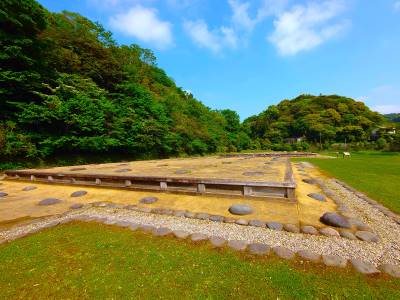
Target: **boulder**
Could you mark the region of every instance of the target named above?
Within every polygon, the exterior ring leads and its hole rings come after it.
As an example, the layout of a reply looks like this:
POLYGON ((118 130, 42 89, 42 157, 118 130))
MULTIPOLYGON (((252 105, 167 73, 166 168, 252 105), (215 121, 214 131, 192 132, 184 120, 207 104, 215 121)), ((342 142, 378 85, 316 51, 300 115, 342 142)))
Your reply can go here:
POLYGON ((247 215, 253 213, 253 211, 252 207, 246 204, 234 204, 229 208, 229 212, 232 214, 239 215, 247 215))
POLYGON ((281 223, 275 222, 267 222, 266 224, 269 229, 280 231, 283 229, 283 225, 281 223))
POLYGON ((270 252, 270 246, 269 246, 265 244, 257 243, 253 243, 248 245, 248 250, 251 254, 258 255, 268 255, 270 252))
POLYGON ((37 189, 37 187, 35 186, 27 186, 23 188, 22 191, 29 191, 37 189))
POLYGON ((372 264, 368 262, 365 262, 358 259, 352 259, 350 261, 354 269, 360 273, 369 275, 376 274, 380 273, 380 271, 372 264))
POLYGON ((301 229, 302 232, 306 234, 317 235, 319 235, 319 233, 317 229, 315 227, 311 226, 303 226, 301 229))
POLYGON ((299 227, 293 224, 284 224, 283 227, 285 231, 293 233, 299 233, 300 231, 299 227))
POLYGON ((351 225, 347 218, 344 217, 336 213, 330 212, 328 212, 321 216, 320 221, 325 224, 331 226, 342 228, 351 228, 351 225))
POLYGON ((322 256, 323 262, 326 266, 330 266, 343 268, 346 267, 347 263, 347 260, 341 257, 333 255, 324 255, 322 256))
POLYGON ((379 241, 379 237, 375 234, 371 232, 365 231, 357 231, 355 234, 357 238, 358 238, 363 241, 372 242, 377 242, 379 241))
POLYGON ((73 197, 79 197, 83 196, 87 194, 87 191, 83 190, 79 190, 81 191, 76 191, 71 194, 70 196, 73 197))
POLYGON ((38 204, 38 205, 43 206, 45 206, 57 204, 61 202, 62 202, 62 200, 55 198, 48 198, 41 200, 38 204))
POLYGON ((323 195, 316 193, 309 193, 307 196, 311 198, 319 201, 324 202, 326 201, 326 197, 323 195))
POLYGON ((150 204, 154 203, 158 201, 158 198, 153 196, 147 196, 141 199, 140 200, 139 202, 143 204, 150 204))
POLYGON ((295 257, 295 253, 289 249, 285 248, 286 247, 277 246, 272 248, 275 254, 281 258, 286 259, 293 259, 295 257))

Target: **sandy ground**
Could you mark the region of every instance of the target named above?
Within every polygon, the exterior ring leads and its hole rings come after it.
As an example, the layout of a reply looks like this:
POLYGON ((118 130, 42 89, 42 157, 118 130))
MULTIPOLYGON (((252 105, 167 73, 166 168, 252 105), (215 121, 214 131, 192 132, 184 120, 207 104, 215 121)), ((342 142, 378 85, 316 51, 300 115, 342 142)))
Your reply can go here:
POLYGON ((286 158, 273 160, 270 158, 261 157, 251 158, 231 158, 209 157, 200 157, 196 158, 184 158, 176 159, 154 160, 102 164, 84 165, 78 167, 86 170, 75 170, 78 166, 60 167, 39 170, 41 171, 70 174, 95 174, 118 175, 157 176, 161 176, 184 178, 230 179, 234 180, 253 181, 261 182, 266 181, 280 182, 284 181, 286 165, 286 158), (262 175, 252 176, 243 175, 242 173, 252 171, 262 172, 262 175), (184 169, 185 173, 179 174, 184 169), (125 172, 117 172, 123 170, 125 172))
MULTIPOLYGON (((107 188, 70 186, 29 182, 6 180, 1 181, 0 190, 9 194, 0 199, 0 227, 8 227, 16 223, 40 217, 58 214, 67 211, 72 204, 79 203, 83 204, 100 201, 111 202, 121 204, 135 204, 140 206, 170 208, 176 210, 185 210, 225 216, 232 216, 227 209, 232 205, 238 203, 245 203, 253 207, 255 213, 242 217, 246 219, 255 219, 300 225, 312 225, 318 227, 323 227, 318 218, 327 211, 335 211, 336 206, 332 200, 328 198, 326 202, 317 201, 307 196, 310 192, 323 193, 318 186, 305 183, 301 180, 305 177, 293 166, 294 175, 298 186, 296 190, 297 203, 289 202, 283 199, 259 199, 239 197, 229 197, 190 195, 154 192, 131 191, 107 188), (61 203, 49 206, 40 206, 36 204, 40 201, 49 197, 61 199, 61 203), (154 204, 140 204, 139 200, 146 196, 155 196, 160 199, 154 204), (74 191, 85 190, 89 193, 82 197, 75 198, 70 196, 74 191), (34 185, 37 189, 29 191, 21 191, 24 187, 34 185)), ((228 166, 237 170, 237 174, 248 168, 253 170, 264 166, 268 158, 258 158, 242 160, 234 159, 222 159, 212 158, 165 160, 157 161, 133 162, 136 172, 141 173, 138 166, 143 166, 145 172, 149 172, 154 166, 161 165, 167 162, 177 169, 182 168, 198 169, 203 176, 208 172, 216 175, 225 173, 228 166), (219 167, 205 167, 205 162, 213 162, 219 167), (232 160, 232 164, 221 163, 232 160)), ((92 170, 114 170, 118 164, 107 164, 88 167, 88 172, 92 170)), ((322 176, 317 169, 307 170, 314 177, 322 176)), ((52 170, 64 171, 71 168, 56 168, 52 170)), ((279 167, 283 169, 284 162, 276 162, 279 167)), ((170 174, 171 170, 164 170, 165 174, 170 174)))

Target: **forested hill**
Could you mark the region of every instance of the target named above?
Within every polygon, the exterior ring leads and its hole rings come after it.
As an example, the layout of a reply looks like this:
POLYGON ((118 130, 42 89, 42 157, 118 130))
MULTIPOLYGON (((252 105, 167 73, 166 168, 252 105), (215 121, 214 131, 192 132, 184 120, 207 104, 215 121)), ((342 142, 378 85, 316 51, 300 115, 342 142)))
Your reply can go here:
POLYGON ((181 154, 199 154, 248 148, 249 139, 243 132, 239 133, 240 122, 238 114, 230 110, 218 111, 211 110, 175 84, 157 64, 153 52, 136 45, 119 45, 113 40, 112 34, 99 25, 78 14, 70 12, 52 13, 33 0, 1 0, 0 5, 0 33, 1 37, 0 74, 0 156, 4 158, 22 157, 43 158, 65 153, 119 153, 130 154, 134 157, 162 157, 181 154))
POLYGON ((276 105, 269 106, 265 111, 256 116, 251 117, 244 121, 244 125, 252 138, 258 140, 262 148, 268 148, 275 144, 282 144, 289 138, 302 138, 309 143, 317 143, 321 142, 330 144, 337 142, 343 143, 344 141, 351 142, 368 141, 371 131, 384 121, 383 116, 378 113, 371 111, 364 103, 348 98, 335 95, 327 96, 302 95, 292 100, 285 100, 276 105))
POLYGON ((400 123, 400 113, 393 113, 389 114, 385 114, 384 116, 389 122, 400 123))

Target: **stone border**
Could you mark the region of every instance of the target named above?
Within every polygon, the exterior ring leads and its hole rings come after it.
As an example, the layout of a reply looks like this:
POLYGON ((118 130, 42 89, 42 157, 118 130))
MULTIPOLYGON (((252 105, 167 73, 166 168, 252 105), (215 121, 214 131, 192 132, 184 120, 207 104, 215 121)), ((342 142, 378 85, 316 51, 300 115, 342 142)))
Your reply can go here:
POLYGON ((173 236, 181 240, 186 240, 190 239, 193 243, 209 242, 215 248, 227 247, 235 251, 243 252, 246 251, 252 255, 261 256, 267 256, 272 252, 278 257, 284 259, 291 260, 297 257, 302 260, 308 261, 314 263, 323 263, 325 266, 343 268, 351 264, 354 270, 360 273, 368 275, 376 275, 381 273, 385 273, 394 277, 400 278, 400 266, 385 264, 381 265, 377 268, 373 264, 357 259, 348 260, 334 255, 320 255, 307 250, 300 250, 296 252, 281 246, 272 247, 269 245, 258 243, 250 243, 240 240, 226 240, 222 238, 210 236, 202 233, 191 233, 181 230, 172 230, 167 227, 157 227, 145 224, 125 221, 119 221, 114 218, 100 217, 95 217, 85 214, 83 211, 79 213, 75 212, 73 213, 69 212, 57 217, 48 218, 36 227, 28 231, 23 231, 6 240, 0 241, 0 244, 12 241, 40 231, 49 228, 75 221, 89 222, 93 221, 108 225, 113 225, 134 231, 139 229, 146 233, 150 233, 158 237, 173 236))

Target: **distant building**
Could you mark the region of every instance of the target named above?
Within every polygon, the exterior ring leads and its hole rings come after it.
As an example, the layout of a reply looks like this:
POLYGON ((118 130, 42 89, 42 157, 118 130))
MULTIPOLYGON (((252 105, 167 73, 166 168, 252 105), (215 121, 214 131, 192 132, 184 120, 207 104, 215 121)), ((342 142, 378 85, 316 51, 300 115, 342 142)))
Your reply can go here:
POLYGON ((397 128, 393 127, 380 126, 372 130, 371 135, 371 139, 375 140, 382 136, 383 135, 392 135, 396 134, 396 129, 397 128))

